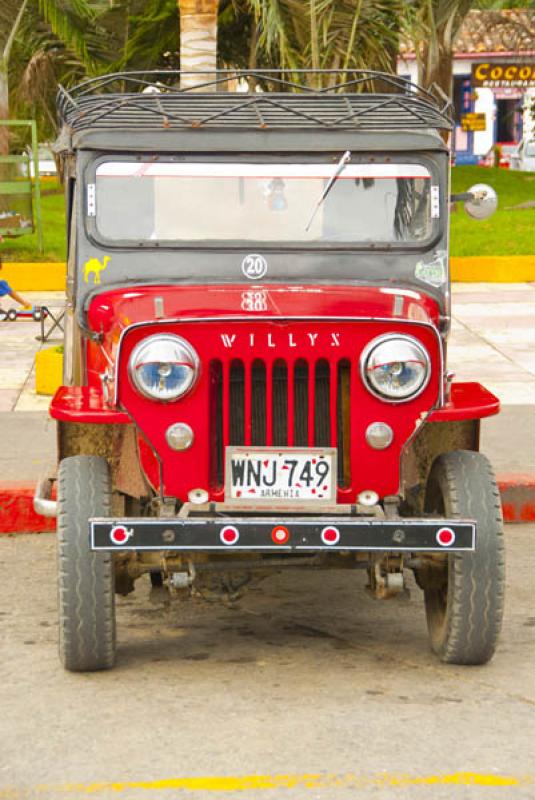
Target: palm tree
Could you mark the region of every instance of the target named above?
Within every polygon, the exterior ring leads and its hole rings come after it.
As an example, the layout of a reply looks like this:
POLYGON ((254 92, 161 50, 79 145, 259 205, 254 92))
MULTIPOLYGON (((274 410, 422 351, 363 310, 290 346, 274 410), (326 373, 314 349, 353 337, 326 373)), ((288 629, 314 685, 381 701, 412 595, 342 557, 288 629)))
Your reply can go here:
MULTIPOLYGON (((14 17, 14 21, 7 28, 7 20, 2 19, 3 27, 7 33, 2 44, 0 45, 0 119, 7 120, 9 117, 9 66, 10 58, 13 47, 28 0, 23 0, 14 17)), ((4 155, 8 154, 9 144, 8 128, 5 126, 0 126, 0 155, 4 155)))
MULTIPOLYGON (((341 69, 349 71, 357 69, 375 69, 395 72, 395 59, 392 54, 397 53, 398 21, 403 4, 402 0, 305 0, 247 0, 255 15, 258 27, 258 48, 268 62, 289 72, 296 69, 341 69)), ((309 82, 318 88, 330 79, 325 76, 311 76, 309 82)))
POLYGON ((182 72, 198 71, 202 75, 192 75, 184 74, 181 78, 181 88, 190 88, 204 79, 209 80, 213 78, 217 65, 217 21, 219 0, 178 0, 178 6, 180 18, 180 67, 182 72))
POLYGON ((418 65, 418 84, 428 89, 435 85, 448 97, 452 96, 453 57, 455 39, 467 14, 475 4, 474 0, 419 0, 406 6, 404 21, 406 37, 413 45, 418 65))
MULTIPOLYGON (((9 119, 12 102, 10 83, 15 86, 19 101, 23 98, 30 101, 30 105, 41 104, 48 90, 54 91, 54 86, 58 77, 58 65, 68 64, 68 70, 85 73, 97 70, 98 54, 102 44, 102 33, 96 26, 100 3, 104 4, 104 0, 77 0, 76 4, 64 4, 59 0, 3 0, 0 12, 0 119, 9 119)), ((0 127, 0 155, 8 152, 7 127, 0 127)))

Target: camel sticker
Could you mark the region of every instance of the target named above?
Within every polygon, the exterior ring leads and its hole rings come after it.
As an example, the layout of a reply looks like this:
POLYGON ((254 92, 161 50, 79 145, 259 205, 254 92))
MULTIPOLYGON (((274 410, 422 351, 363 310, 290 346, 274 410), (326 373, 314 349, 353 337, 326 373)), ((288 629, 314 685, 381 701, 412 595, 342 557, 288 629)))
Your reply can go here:
POLYGON ((84 264, 84 282, 89 284, 89 276, 93 274, 93 286, 101 283, 100 273, 107 268, 110 258, 109 256, 104 256, 101 263, 99 259, 92 257, 84 264))

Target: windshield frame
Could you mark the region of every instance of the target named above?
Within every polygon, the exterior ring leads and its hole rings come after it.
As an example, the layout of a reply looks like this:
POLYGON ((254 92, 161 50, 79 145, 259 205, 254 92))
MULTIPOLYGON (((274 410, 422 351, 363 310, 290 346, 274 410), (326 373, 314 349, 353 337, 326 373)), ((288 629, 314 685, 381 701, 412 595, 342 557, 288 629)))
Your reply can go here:
MULTIPOLYGON (((280 241, 248 239, 178 240, 165 240, 109 239, 99 231, 96 216, 88 216, 86 203, 83 209, 86 237, 97 246, 113 250, 123 250, 128 249, 158 251, 188 250, 212 252, 250 251, 259 250, 263 252, 324 252, 328 251, 373 252, 423 252, 435 246, 446 233, 449 213, 446 195, 447 189, 447 172, 443 174, 436 160, 421 152, 404 151, 385 155, 352 150, 351 164, 394 165, 398 163, 419 165, 427 169, 431 177, 431 185, 438 185, 440 196, 440 212, 438 217, 430 219, 430 235, 420 241, 370 242, 324 242, 300 240, 286 240, 280 241)), ((151 154, 130 152, 99 154, 87 165, 83 175, 85 186, 92 184, 96 186, 97 170, 100 165, 107 162, 133 162, 219 163, 278 164, 326 164, 335 169, 342 153, 338 150, 329 153, 318 151, 302 153, 265 151, 252 153, 220 153, 192 152, 176 154, 165 152, 151 154)))

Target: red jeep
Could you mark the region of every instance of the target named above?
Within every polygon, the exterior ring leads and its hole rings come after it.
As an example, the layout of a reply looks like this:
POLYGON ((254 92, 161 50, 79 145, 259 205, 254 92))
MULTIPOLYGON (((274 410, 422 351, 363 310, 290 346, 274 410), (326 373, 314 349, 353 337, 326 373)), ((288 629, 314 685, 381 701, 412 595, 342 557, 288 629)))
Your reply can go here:
MULTIPOLYGON (((143 573, 171 592, 236 598, 250 579, 293 567, 367 569, 370 591, 380 599, 402 591, 408 569, 424 592, 431 647, 444 662, 482 664, 492 656, 501 625, 504 585, 503 535, 499 496, 490 465, 478 451, 480 418, 497 413, 499 401, 478 383, 454 383, 445 363, 450 322, 448 260, 449 210, 449 152, 440 133, 451 128, 449 112, 428 93, 394 76, 366 72, 332 76, 330 90, 316 91, 272 73, 243 74, 263 90, 226 92, 227 73, 199 91, 179 91, 177 73, 106 75, 58 95, 63 131, 56 146, 65 161, 69 240, 64 385, 52 400, 51 413, 59 424, 58 531, 61 660, 68 670, 109 669, 115 662, 115 593, 128 594, 143 573)), ((462 197, 476 216, 485 216, 496 204, 491 190, 480 188, 462 197)), ((53 514, 56 508, 41 485, 35 507, 53 514)))

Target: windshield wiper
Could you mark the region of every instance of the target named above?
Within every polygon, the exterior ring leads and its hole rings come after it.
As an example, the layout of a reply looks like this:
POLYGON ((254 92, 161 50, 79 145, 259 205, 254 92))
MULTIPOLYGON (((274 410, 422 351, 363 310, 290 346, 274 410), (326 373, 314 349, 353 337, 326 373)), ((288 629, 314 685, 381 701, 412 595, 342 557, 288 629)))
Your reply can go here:
POLYGON ((335 182, 351 159, 351 153, 348 149, 342 156, 336 166, 333 174, 329 180, 315 206, 308 222, 305 228, 306 231, 308 231, 319 208, 331 190, 335 182))

